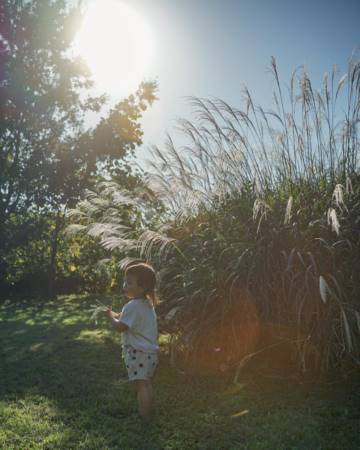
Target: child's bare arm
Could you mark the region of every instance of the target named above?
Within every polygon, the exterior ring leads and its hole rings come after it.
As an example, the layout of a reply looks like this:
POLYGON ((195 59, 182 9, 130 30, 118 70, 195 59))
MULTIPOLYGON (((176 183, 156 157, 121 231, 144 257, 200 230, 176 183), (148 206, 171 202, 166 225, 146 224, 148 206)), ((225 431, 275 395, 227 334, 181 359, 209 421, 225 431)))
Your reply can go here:
POLYGON ((118 332, 123 332, 128 330, 128 326, 124 323, 121 322, 120 319, 112 318, 112 325, 114 329, 118 332))
POLYGON ((108 307, 106 311, 104 311, 104 312, 109 318, 113 327, 116 331, 121 332, 127 331, 128 327, 125 323, 120 322, 120 320, 122 315, 121 311, 120 313, 116 313, 112 311, 111 307, 108 307))

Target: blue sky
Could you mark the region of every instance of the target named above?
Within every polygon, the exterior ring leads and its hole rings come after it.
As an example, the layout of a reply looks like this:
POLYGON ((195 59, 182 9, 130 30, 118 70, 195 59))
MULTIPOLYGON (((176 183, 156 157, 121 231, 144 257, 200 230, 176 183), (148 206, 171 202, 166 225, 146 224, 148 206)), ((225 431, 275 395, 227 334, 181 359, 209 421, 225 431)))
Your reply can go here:
MULTIPOLYGON (((314 86, 320 88, 323 74, 336 64, 341 74, 347 70, 347 63, 352 51, 360 48, 360 1, 306 0, 299 1, 287 0, 166 0, 120 0, 136 9, 148 22, 155 33, 156 45, 156 59, 150 75, 159 80, 159 99, 143 118, 144 143, 137 153, 140 163, 144 168, 143 158, 149 156, 149 144, 155 144, 162 148, 166 130, 181 145, 181 137, 174 130, 177 117, 192 117, 190 108, 184 97, 191 95, 206 97, 218 97, 237 107, 241 106, 241 86, 246 84, 258 104, 266 108, 272 105, 272 79, 268 71, 271 56, 275 56, 282 81, 288 83, 293 69, 300 65, 305 64, 314 86)), ((110 93, 113 103, 120 99, 110 93)))

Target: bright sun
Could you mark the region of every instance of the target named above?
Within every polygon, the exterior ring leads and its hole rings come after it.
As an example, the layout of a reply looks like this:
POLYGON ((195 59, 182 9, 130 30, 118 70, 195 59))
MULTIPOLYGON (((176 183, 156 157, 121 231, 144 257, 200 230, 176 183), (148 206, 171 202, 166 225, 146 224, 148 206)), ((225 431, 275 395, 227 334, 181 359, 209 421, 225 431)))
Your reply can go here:
POLYGON ((142 80, 148 75, 154 56, 154 39, 152 31, 147 23, 134 9, 123 3, 111 0, 93 0, 88 7, 81 27, 74 41, 74 50, 85 59, 92 73, 97 86, 102 90, 122 93, 134 91, 142 80))

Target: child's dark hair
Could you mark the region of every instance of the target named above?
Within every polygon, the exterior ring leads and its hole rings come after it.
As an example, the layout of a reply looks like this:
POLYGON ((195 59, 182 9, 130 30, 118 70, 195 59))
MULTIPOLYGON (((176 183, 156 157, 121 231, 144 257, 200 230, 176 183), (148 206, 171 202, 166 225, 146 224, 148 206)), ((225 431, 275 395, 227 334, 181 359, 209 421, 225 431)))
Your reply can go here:
POLYGON ((145 296, 152 301, 153 305, 158 305, 159 301, 158 297, 156 293, 156 276, 154 268, 150 264, 142 262, 130 264, 125 268, 125 275, 135 276, 137 280, 139 285, 145 290, 145 296))

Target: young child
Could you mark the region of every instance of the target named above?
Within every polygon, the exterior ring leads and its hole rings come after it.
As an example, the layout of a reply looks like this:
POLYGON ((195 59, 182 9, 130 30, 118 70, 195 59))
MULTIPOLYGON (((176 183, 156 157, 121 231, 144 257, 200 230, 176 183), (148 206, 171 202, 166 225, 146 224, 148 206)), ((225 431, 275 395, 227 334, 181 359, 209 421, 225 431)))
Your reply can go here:
POLYGON ((154 307, 159 302, 155 292, 156 279, 155 270, 147 263, 137 263, 126 267, 123 288, 126 296, 130 299, 124 306, 120 314, 113 312, 110 305, 104 313, 111 319, 112 326, 115 330, 122 333, 122 354, 127 370, 129 379, 133 384, 137 393, 139 415, 146 420, 150 418, 150 413, 153 399, 152 378, 158 363, 158 340, 157 317, 154 307))

